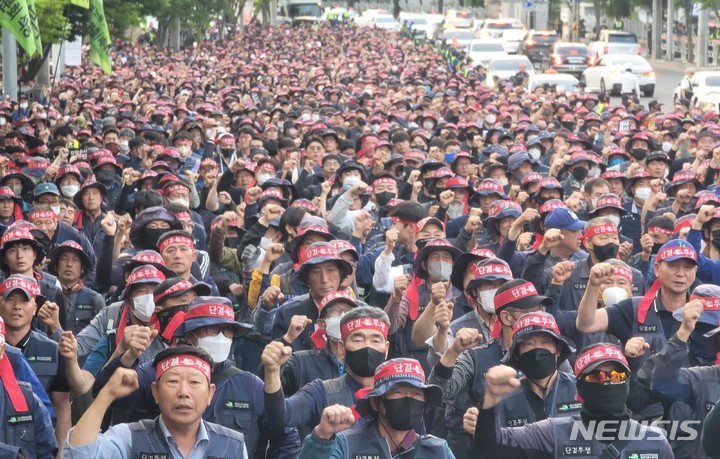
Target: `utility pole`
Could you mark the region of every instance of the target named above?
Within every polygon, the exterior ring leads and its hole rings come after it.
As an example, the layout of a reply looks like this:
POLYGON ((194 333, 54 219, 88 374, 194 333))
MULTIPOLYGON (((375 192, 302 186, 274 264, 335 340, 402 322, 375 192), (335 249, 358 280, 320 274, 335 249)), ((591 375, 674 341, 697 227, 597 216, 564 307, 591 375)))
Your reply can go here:
POLYGON ((667 13, 666 36, 666 60, 670 61, 674 60, 674 26, 674 9, 673 0, 667 0, 668 4, 667 13))
POLYGON ((709 14, 708 9, 704 8, 698 12, 698 31, 696 55, 696 67, 703 67, 707 66, 708 60, 708 26, 709 14))
POLYGON ((9 97, 14 101, 18 101, 17 60, 17 53, 16 38, 8 29, 3 27, 2 36, 3 41, 2 45, 3 63, 2 61, 3 71, 3 86, 4 94, 9 97))
POLYGON ((653 16, 651 36, 652 40, 652 50, 651 57, 654 59, 660 59, 661 55, 661 43, 662 21, 662 0, 653 0, 653 16))

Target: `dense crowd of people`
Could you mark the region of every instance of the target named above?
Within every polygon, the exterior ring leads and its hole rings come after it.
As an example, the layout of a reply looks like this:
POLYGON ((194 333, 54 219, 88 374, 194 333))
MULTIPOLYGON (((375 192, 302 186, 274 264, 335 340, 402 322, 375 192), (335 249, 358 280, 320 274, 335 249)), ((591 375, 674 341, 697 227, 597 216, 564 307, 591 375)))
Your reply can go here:
POLYGON ((720 455, 720 383, 720 192, 720 115, 693 108, 682 98, 673 108, 629 98, 614 106, 604 94, 572 94, 547 85, 529 93, 523 72, 491 90, 463 58, 403 34, 354 26, 265 28, 251 24, 239 35, 175 52, 127 44, 113 51, 114 74, 104 76, 96 67, 73 67, 60 77, 45 105, 25 99, 0 105, 0 268, 0 390, 5 423, 0 430, 1 457, 435 458, 513 457, 704 458, 720 455))

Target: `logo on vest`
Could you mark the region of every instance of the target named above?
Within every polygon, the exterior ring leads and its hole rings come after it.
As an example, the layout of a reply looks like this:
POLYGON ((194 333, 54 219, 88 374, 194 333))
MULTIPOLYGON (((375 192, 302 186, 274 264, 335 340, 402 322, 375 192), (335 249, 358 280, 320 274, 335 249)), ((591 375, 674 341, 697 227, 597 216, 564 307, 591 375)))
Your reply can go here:
POLYGON ((76 309, 79 310, 93 310, 93 305, 87 304, 78 304, 80 305, 76 305, 76 309))
POLYGON ((574 283, 573 285, 574 289, 579 290, 585 290, 587 284, 585 283, 574 283))
POLYGON ((628 452, 627 458, 630 459, 659 459, 659 453, 655 452, 639 451, 630 451, 632 452, 628 452))
POLYGON ((564 413, 581 410, 582 406, 582 403, 578 402, 573 402, 569 403, 559 403, 557 406, 557 411, 560 413, 564 413))
POLYGON ((139 456, 140 459, 169 459, 169 457, 167 453, 143 453, 141 452, 139 456))
POLYGON ((380 455, 370 454, 356 454, 354 457, 354 459, 381 459, 381 457, 380 455))
POLYGON ((570 445, 568 446, 562 446, 561 450, 563 457, 578 456, 583 456, 592 457, 592 445, 570 445))
POLYGON ((224 406, 226 409, 235 410, 245 410, 250 409, 250 405, 249 401, 236 401, 229 400, 225 401, 224 406))
POLYGON ((638 331, 642 333, 653 333, 657 331, 657 325, 644 325, 640 324, 639 326, 638 324, 638 331))
POLYGON ((528 423, 528 419, 526 418, 518 418, 516 419, 508 419, 506 422, 507 427, 517 427, 522 426, 528 423))
POLYGON ((15 425, 28 423, 32 423, 33 421, 33 417, 30 413, 29 415, 19 415, 9 416, 8 419, 8 425, 15 425))
POLYGON ((28 356, 27 358, 28 362, 53 362, 53 360, 52 356, 28 356))

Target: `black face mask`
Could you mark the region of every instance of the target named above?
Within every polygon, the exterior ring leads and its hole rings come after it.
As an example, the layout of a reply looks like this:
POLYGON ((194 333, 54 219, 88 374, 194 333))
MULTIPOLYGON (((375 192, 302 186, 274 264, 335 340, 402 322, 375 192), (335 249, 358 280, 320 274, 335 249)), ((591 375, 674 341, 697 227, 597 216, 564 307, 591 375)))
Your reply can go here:
POLYGON ((238 237, 229 237, 225 239, 225 246, 231 248, 237 248, 241 239, 238 237))
POLYGON ((365 347, 356 351, 347 351, 345 361, 346 365, 351 369, 354 374, 360 377, 370 377, 374 376, 375 370, 381 363, 385 361, 385 354, 377 351, 369 347, 365 347))
POLYGON ((645 158, 647 154, 646 150, 642 149, 634 148, 636 149, 632 149, 632 156, 637 160, 641 160, 645 158))
POLYGON ((519 356, 517 360, 517 366, 528 378, 537 380, 546 378, 552 375, 557 370, 557 356, 546 349, 532 349, 519 356))
POLYGON ((380 207, 387 205, 390 201, 396 197, 394 192, 382 192, 380 193, 376 193, 375 196, 377 202, 380 207))
POLYGON ((651 254, 657 254, 659 250, 662 246, 664 244, 658 243, 654 243, 653 246, 651 254))
POLYGON ((608 243, 604 245, 593 245, 593 252, 598 261, 603 262, 609 259, 616 257, 619 249, 619 245, 614 243, 608 243))
POLYGON ((572 132, 575 130, 575 123, 571 122, 561 122, 561 125, 566 129, 572 132))
POLYGON ((622 417, 627 412, 626 403, 629 393, 629 383, 627 382, 616 384, 605 384, 591 383, 583 381, 577 381, 577 387, 578 393, 583 400, 583 411, 591 417, 600 418, 613 418, 622 417))
POLYGON ((142 236, 139 240, 141 246, 137 248, 148 250, 158 250, 158 241, 161 236, 167 232, 171 229, 154 229, 144 228, 141 230, 142 236))
POLYGON ((223 157, 228 158, 232 156, 232 154, 236 151, 233 149, 221 149, 221 155, 222 153, 223 157))
POLYGON ((384 417, 386 418, 390 427, 398 431, 405 431, 416 430, 423 418, 425 407, 425 402, 420 401, 410 397, 405 397, 397 399, 380 399, 385 409, 384 417))
POLYGON ((105 183, 109 183, 113 181, 114 180, 116 175, 115 171, 111 170, 100 170, 97 174, 97 178, 99 182, 105 183))
POLYGON ((396 178, 400 178, 404 176, 405 172, 405 167, 403 166, 398 166, 400 167, 396 167, 393 172, 396 178))
POLYGON ((416 245, 418 249, 419 250, 420 250, 425 247, 426 244, 432 240, 431 238, 427 239, 416 240, 416 245))
POLYGON ((160 331, 161 335, 165 330, 167 326, 176 314, 181 311, 186 311, 188 305, 179 305, 162 311, 157 314, 157 318, 160 325, 160 331))
POLYGON ((720 230, 716 230, 711 233, 712 237, 711 242, 716 249, 720 250, 720 230))
POLYGON ((571 172, 572 176, 576 179, 580 181, 584 180, 587 176, 589 172, 588 168, 587 168, 583 166, 579 166, 574 168, 571 172))

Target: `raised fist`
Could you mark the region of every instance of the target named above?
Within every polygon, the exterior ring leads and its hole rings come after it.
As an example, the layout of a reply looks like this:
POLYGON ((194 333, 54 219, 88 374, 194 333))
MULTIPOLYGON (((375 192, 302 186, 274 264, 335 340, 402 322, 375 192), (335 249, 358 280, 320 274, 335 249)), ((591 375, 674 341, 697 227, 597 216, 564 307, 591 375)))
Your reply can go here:
POLYGON ((271 341, 265 348, 261 356, 261 360, 265 368, 265 372, 279 372, 281 367, 288 361, 292 353, 292 348, 278 341, 271 341))

